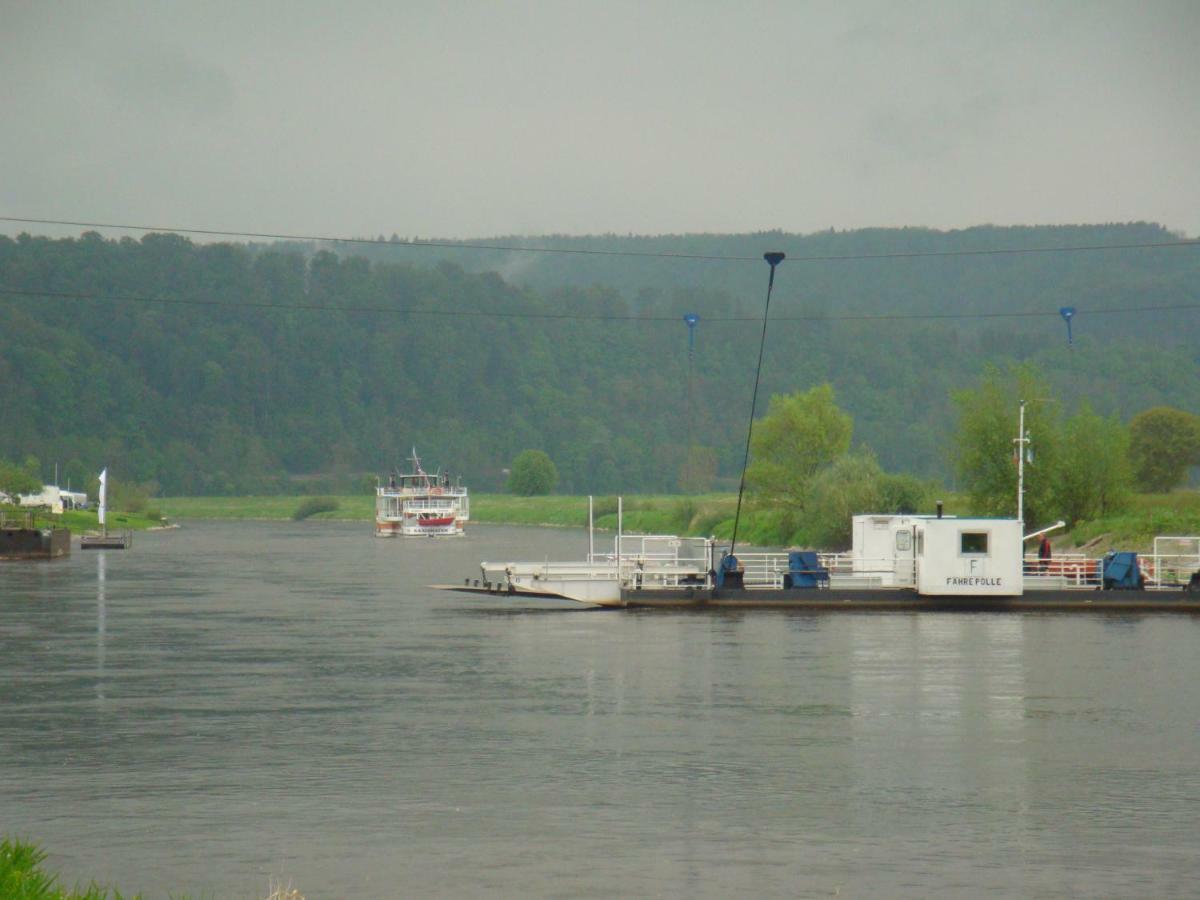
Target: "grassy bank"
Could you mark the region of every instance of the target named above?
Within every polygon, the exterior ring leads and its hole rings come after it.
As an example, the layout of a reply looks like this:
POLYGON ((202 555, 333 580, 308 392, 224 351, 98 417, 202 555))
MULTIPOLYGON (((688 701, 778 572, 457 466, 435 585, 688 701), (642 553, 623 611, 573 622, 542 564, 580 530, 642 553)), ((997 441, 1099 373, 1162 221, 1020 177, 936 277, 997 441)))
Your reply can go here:
MULTIPOLYGON (((1065 549, 1083 546, 1098 552, 1114 548, 1148 551, 1156 535, 1200 535, 1200 491, 1150 495, 1134 495, 1127 510, 1116 516, 1078 524, 1071 532, 1056 532, 1053 542, 1065 549)), ((729 493, 690 497, 660 495, 624 497, 624 528, 630 532, 729 537, 736 506, 736 496, 729 493)), ((471 496, 471 521, 479 523, 571 527, 586 527, 588 511, 587 497, 571 496, 518 497, 501 494, 480 494, 471 496)), ((290 496, 162 498, 156 501, 168 519, 290 519, 309 498, 290 496)), ((764 546, 780 546, 778 515, 772 511, 744 508, 738 539, 764 546)), ((313 518, 370 522, 374 514, 373 497, 365 495, 335 497, 337 509, 316 514, 313 518)), ((596 527, 615 531, 617 523, 617 497, 594 497, 596 527)), ((943 495, 947 514, 970 515, 966 500, 948 493, 943 495)))
MULTIPOLYGON (((624 498, 624 522, 629 530, 708 533, 716 522, 732 518, 736 500, 733 495, 713 495, 695 498, 668 496, 643 496, 624 498)), ((558 495, 534 497, 519 497, 501 494, 477 494, 470 497, 472 521, 481 523, 573 527, 585 527, 588 519, 588 497, 558 495)), ((290 520, 309 498, 293 496, 248 496, 244 497, 196 497, 158 498, 156 502, 168 519, 247 519, 290 520)), ((338 502, 336 510, 314 514, 315 519, 371 521, 374 514, 373 496, 353 495, 330 498, 338 502)), ((594 501, 594 514, 597 527, 616 529, 617 497, 596 497, 594 501)))
MULTIPOLYGON (((99 530, 98 513, 94 510, 65 510, 61 516, 46 516, 39 513, 35 516, 37 524, 43 524, 49 522, 69 528, 74 535, 99 530)), ((156 511, 139 514, 116 512, 109 510, 106 516, 109 531, 127 529, 144 530, 165 525, 160 514, 156 511)), ((6 519, 21 521, 30 510, 6 506, 3 510, 6 519)))
POLYGON ((1066 538, 1073 546, 1104 550, 1114 548, 1150 551, 1155 536, 1200 536, 1200 491, 1178 491, 1167 494, 1141 494, 1133 497, 1127 510, 1116 515, 1078 524, 1066 538))
MULTIPOLYGON (((241 519, 284 520, 291 519, 309 497, 281 495, 275 496, 208 497, 184 497, 156 498, 159 507, 169 519, 241 519)), ((374 514, 374 499, 371 495, 334 496, 338 503, 338 508, 330 512, 319 513, 312 518, 370 521, 374 514)))

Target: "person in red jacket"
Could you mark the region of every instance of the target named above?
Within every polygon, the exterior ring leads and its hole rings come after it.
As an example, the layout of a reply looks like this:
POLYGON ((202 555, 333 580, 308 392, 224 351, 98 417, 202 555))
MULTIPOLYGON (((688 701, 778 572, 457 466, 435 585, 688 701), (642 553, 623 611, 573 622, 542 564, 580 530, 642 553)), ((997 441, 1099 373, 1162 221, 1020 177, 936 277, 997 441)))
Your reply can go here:
POLYGON ((1052 554, 1051 545, 1047 535, 1042 535, 1038 551, 1039 563, 1039 568, 1044 575, 1049 567, 1052 554))

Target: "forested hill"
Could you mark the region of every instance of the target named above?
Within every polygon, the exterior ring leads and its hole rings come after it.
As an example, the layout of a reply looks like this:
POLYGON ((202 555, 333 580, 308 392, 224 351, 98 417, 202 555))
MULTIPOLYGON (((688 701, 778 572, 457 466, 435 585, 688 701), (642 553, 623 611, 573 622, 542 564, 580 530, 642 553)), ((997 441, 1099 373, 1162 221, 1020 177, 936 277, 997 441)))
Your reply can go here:
MULTIPOLYGON (((398 465, 411 447, 479 489, 499 487, 508 462, 523 448, 543 448, 560 468, 562 491, 594 492, 674 490, 688 443, 714 448, 726 485, 740 467, 768 270, 763 262, 432 248, 389 242, 350 245, 341 256, 318 248, 199 244, 168 234, 110 241, 88 233, 78 239, 0 238, 0 458, 39 457, 48 477, 56 461, 79 479, 104 464, 126 479, 158 481, 167 493, 224 493, 282 488, 288 477, 325 473, 346 479, 398 465), (699 313, 689 409, 686 311, 699 313)), ((988 361, 1033 361, 1048 375, 1047 393, 1126 416, 1160 403, 1200 412, 1199 310, 1144 310, 1200 303, 1200 247, 956 256, 895 256, 923 252, 1141 244, 1172 240, 1158 225, 1135 224, 1062 228, 981 228, 955 232, 902 229, 816 234, 518 239, 527 246, 759 258, 766 249, 790 254, 776 277, 761 397, 830 381, 855 423, 855 441, 873 447, 885 468, 945 478, 952 427, 951 392, 973 384, 988 361), (1057 310, 1067 304, 1078 308, 1072 348, 1057 310), (807 260, 868 255, 892 258, 807 260)), ((481 242, 516 247, 516 238, 481 242)))

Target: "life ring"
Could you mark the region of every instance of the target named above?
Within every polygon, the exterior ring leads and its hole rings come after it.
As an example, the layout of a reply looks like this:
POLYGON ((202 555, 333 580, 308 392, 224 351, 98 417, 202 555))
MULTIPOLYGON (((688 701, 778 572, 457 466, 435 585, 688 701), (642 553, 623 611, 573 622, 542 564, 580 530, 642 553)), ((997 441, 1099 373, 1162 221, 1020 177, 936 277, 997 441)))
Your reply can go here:
POLYGON ((443 489, 440 487, 435 487, 430 491, 434 495, 440 495, 443 493, 443 489))

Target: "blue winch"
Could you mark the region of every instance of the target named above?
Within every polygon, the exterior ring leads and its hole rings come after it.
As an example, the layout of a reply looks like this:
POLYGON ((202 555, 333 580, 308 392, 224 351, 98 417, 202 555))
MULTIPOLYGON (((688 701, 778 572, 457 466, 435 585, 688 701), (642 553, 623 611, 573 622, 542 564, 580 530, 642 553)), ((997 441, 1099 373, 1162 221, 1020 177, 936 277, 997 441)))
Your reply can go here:
POLYGON ((715 572, 714 583, 715 588, 744 588, 744 571, 735 555, 729 554, 723 554, 715 572))
POLYGON ((1101 563, 1103 588, 1107 590, 1112 589, 1144 589, 1145 579, 1140 570, 1136 552, 1128 551, 1111 551, 1106 553, 1101 563))
POLYGON ((789 570, 784 576, 784 588, 818 588, 822 586, 828 587, 829 579, 829 570, 820 564, 817 552, 813 551, 789 551, 788 556, 789 570))

